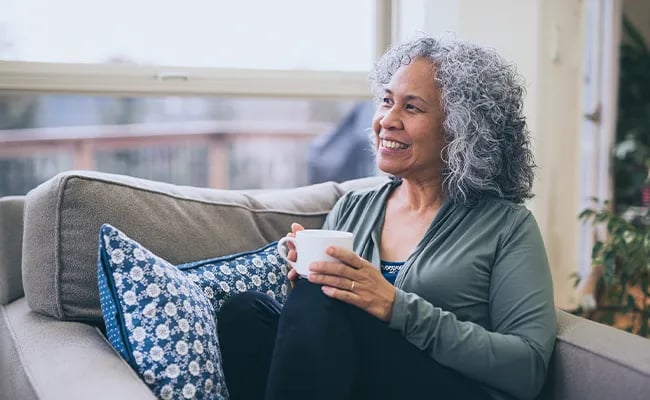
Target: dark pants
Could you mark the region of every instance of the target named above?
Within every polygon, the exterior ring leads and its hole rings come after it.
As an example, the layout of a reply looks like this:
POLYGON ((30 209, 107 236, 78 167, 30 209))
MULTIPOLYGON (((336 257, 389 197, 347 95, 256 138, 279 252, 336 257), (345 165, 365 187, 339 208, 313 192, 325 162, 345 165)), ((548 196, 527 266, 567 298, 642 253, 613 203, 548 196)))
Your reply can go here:
POLYGON ((233 400, 248 399, 391 399, 491 399, 475 382, 454 371, 440 365, 410 343, 399 333, 380 320, 355 307, 324 296, 319 286, 300 279, 290 294, 283 309, 276 301, 262 293, 248 292, 237 295, 224 304, 218 316, 218 332, 227 387, 233 400))

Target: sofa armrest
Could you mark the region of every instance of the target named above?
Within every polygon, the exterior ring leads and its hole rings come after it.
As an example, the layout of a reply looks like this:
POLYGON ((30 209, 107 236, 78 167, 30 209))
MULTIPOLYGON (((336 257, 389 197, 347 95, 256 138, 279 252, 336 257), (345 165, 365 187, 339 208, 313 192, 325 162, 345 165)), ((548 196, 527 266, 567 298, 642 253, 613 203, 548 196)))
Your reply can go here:
POLYGON ((22 257, 23 215, 25 196, 7 196, 0 199, 0 305, 6 304, 14 300, 23 296, 23 290, 21 269, 22 257))
POLYGON ((650 341, 639 336, 557 310, 558 330, 557 340, 550 367, 547 382, 539 399, 637 399, 648 398, 650 391, 650 341))
POLYGON ((0 367, 0 385, 3 389, 0 398, 77 399, 155 399, 154 395, 131 368, 112 348, 97 328, 81 323, 61 321, 30 311, 26 301, 22 298, 0 308, 0 350, 2 357, 2 363, 0 367))

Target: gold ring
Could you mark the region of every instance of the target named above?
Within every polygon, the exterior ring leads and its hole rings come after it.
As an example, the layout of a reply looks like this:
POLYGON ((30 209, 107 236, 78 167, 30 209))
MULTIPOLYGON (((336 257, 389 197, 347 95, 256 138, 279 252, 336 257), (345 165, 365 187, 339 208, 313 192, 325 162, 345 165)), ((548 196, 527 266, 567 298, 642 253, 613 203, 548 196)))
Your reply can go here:
POLYGON ((353 279, 351 283, 350 291, 354 291, 355 283, 355 282, 353 279))

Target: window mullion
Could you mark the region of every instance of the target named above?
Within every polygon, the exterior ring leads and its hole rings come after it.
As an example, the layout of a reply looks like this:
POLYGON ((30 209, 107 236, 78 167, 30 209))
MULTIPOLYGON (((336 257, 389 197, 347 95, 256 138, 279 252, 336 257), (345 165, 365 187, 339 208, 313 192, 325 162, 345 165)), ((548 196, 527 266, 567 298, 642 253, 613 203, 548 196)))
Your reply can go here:
POLYGON ((170 95, 207 95, 337 98, 363 99, 370 96, 366 72, 262 70, 198 68, 169 68, 153 66, 141 66, 122 64, 77 64, 14 62, 0 61, 0 90, 44 92, 145 95, 165 94, 170 95))

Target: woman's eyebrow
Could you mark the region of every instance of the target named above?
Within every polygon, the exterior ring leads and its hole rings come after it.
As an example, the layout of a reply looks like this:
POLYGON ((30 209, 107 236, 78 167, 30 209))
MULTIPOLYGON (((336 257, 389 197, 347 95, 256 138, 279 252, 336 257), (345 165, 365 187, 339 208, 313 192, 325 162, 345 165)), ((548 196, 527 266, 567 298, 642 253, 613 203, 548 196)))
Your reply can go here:
MULTIPOLYGON (((417 100, 423 102, 424 104, 428 104, 428 102, 423 98, 417 95, 412 94, 408 94, 404 96, 404 98, 406 101, 417 100)), ((390 89, 386 88, 384 88, 384 92, 392 96, 394 94, 390 89)))
POLYGON ((417 100, 423 102, 424 104, 428 104, 428 102, 423 98, 419 96, 411 94, 409 94, 403 97, 408 101, 413 100, 417 100))

